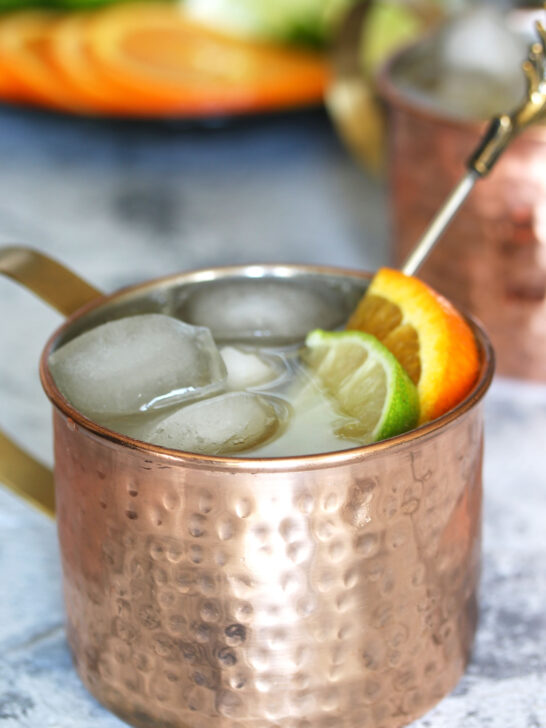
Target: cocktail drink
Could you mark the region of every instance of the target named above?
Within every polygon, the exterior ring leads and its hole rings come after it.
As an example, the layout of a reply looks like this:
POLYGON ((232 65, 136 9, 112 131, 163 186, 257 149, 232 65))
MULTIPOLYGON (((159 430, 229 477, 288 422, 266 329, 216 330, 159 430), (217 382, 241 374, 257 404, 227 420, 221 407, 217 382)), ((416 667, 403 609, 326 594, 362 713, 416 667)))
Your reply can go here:
POLYGON ((321 295, 311 287, 282 280, 244 280, 224 282, 192 291, 168 316, 168 309, 108 321, 76 337, 53 352, 47 363, 62 394, 84 415, 107 428, 162 447, 201 454, 227 456, 234 454, 255 458, 301 456, 344 450, 401 434, 443 413, 459 402, 473 384, 479 367, 475 339, 468 325, 450 304, 416 279, 383 268, 347 323, 334 290, 321 295), (332 332, 314 328, 321 322, 331 329, 346 323, 348 330, 332 332))
MULTIPOLYGON (((343 331, 352 314, 369 322, 369 311, 355 308, 370 280, 363 274, 301 266, 250 266, 183 274, 122 291, 82 308, 50 339, 41 361, 42 382, 54 406, 56 496, 69 640, 80 677, 100 701, 133 725, 203 728, 399 727, 423 713, 455 685, 467 662, 475 628, 480 535, 482 419, 480 403, 492 377, 492 354, 478 326, 469 324, 477 354, 473 385, 437 417, 432 411, 418 427, 398 435, 387 429, 400 426, 399 411, 412 413, 416 389, 427 412, 439 403, 423 397, 421 375, 432 370, 425 349, 417 385, 367 340, 368 333, 343 331), (98 356, 86 379, 64 362, 62 353, 104 335, 108 351, 124 355, 123 366, 90 390, 106 361, 98 356), (184 343, 173 351, 154 338, 154 361, 135 348, 130 335, 110 342, 104 324, 126 325, 129 319, 152 326, 150 336, 158 337, 162 326, 184 328, 184 343), (383 406, 370 423, 354 403, 369 383, 383 406), (171 359, 197 362, 202 380, 169 379, 171 359), (340 371, 350 358, 355 371, 374 371, 385 377, 361 377, 343 399, 340 371), (164 381, 163 393, 147 389, 149 371, 164 381), (127 360, 145 377, 138 387, 125 366, 127 360), (250 441, 238 437, 250 421, 250 441)), ((413 324, 371 317, 390 331, 401 329, 398 345, 415 360, 414 329, 428 336, 411 311, 413 324)), ((408 314, 405 301, 393 302, 388 282, 377 276, 371 290, 408 314)), ((419 423, 408 416, 402 430, 419 423)))
MULTIPOLYGON (((249 308, 243 315, 255 315, 257 302, 269 309, 272 326, 261 329, 251 323, 248 330, 229 331, 229 323, 216 336, 225 343, 217 346, 208 328, 191 326, 165 314, 146 314, 104 324, 65 346, 51 356, 50 365, 58 386, 83 414, 112 430, 168 448, 210 455, 253 457, 285 457, 343 450, 363 443, 369 433, 362 432, 357 419, 335 409, 331 400, 322 394, 301 354, 306 335, 304 327, 290 335, 283 334, 284 316, 275 322, 276 304, 288 291, 282 282, 270 284, 262 295, 252 281, 251 287, 233 284, 224 292, 221 286, 213 299, 236 292, 244 300, 247 295, 249 308)), ((298 303, 316 304, 305 290, 300 292, 288 289, 296 300, 293 318, 297 320, 298 303)), ((375 377, 370 385, 385 385, 375 377)), ((209 313, 218 332, 212 307, 209 313)), ((362 364, 367 353, 362 349, 362 364)))

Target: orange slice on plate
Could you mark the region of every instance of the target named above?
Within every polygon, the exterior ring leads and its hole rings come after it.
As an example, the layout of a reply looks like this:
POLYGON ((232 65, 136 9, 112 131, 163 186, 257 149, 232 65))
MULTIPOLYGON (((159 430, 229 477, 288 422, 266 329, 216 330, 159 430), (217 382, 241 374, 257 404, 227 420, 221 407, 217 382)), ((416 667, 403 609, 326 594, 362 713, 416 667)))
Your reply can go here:
POLYGON ((14 100, 18 97, 19 90, 17 84, 12 77, 7 74, 4 70, 0 68, 0 99, 9 101, 14 100))
POLYGON ((71 112, 85 112, 89 110, 86 99, 79 95, 61 78, 53 70, 47 60, 47 48, 51 33, 59 17, 53 13, 38 11, 26 11, 9 15, 0 19, 0 69, 11 81, 15 97, 21 100, 71 112))
POLYGON ((185 117, 267 110, 300 106, 321 101, 328 79, 328 66, 322 55, 244 39, 217 31, 188 18, 179 6, 160 3, 115 6, 92 15, 85 27, 85 42, 94 68, 107 85, 116 87, 124 98, 145 102, 150 113, 175 114, 185 117))
POLYGON ((20 97, 21 93, 20 87, 17 81, 9 71, 0 64, 0 100, 13 101, 17 100, 20 97))
POLYGON ((131 103, 131 98, 123 97, 118 88, 107 83, 91 63, 85 41, 85 31, 91 15, 84 13, 70 13, 63 16, 50 30, 49 41, 44 52, 50 64, 65 85, 69 86, 76 94, 85 99, 88 105, 103 113, 129 114, 139 110, 139 103, 131 103))
POLYGON ((479 356, 475 339, 470 327, 461 314, 444 298, 420 280, 392 269, 384 268, 378 271, 361 301, 347 323, 347 328, 364 331, 374 335, 395 355, 418 388, 421 411, 421 423, 437 418, 458 404, 469 392, 477 377, 479 366, 479 356))

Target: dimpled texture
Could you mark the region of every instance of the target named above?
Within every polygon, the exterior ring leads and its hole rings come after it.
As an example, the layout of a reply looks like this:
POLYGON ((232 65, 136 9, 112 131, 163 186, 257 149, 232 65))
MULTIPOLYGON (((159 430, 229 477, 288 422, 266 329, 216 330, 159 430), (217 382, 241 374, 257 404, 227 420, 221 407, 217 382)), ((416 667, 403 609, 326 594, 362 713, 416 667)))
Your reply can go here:
POLYGON ((480 406, 474 408, 447 427, 383 450, 364 450, 343 459, 331 457, 327 467, 318 459, 303 467, 237 462, 232 465, 135 450, 94 436, 54 413, 58 521, 63 567, 69 641, 81 679, 100 701, 134 726, 174 728, 398 728, 417 718, 454 687, 467 661, 475 627, 480 548, 482 423, 480 406))

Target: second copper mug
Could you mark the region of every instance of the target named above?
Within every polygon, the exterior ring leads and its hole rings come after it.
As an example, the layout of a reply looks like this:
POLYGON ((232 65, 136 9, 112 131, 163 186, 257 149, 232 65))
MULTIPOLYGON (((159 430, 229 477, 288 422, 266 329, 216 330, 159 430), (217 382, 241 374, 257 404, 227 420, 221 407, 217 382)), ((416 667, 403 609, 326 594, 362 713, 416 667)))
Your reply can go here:
MULTIPOLYGON (((88 689, 104 705, 134 726, 162 728, 400 728, 425 712, 453 688, 468 662, 476 624, 482 488, 482 399, 492 378, 492 351, 484 332, 473 322, 481 359, 479 378, 467 398, 451 412, 415 431, 366 447, 315 456, 269 459, 204 456, 169 450, 116 434, 86 419, 63 398, 47 369, 49 352, 81 332, 99 323, 133 313, 175 311, 180 301, 202 287, 259 278, 309 288, 338 302, 340 315, 346 318, 369 281, 369 275, 338 269, 306 266, 245 266, 179 274, 104 296, 57 264, 30 250, 14 248, 0 250, 0 271, 25 284, 65 313, 76 311, 49 339, 41 360, 41 381, 53 405, 57 520, 62 559, 68 638, 77 670, 88 689)), ((50 474, 2 436, 2 479, 42 505, 48 506, 50 474)))
MULTIPOLYGON (((489 177, 478 184, 422 268, 420 276, 454 302, 479 317, 484 323, 495 348, 499 373, 507 376, 546 381, 546 125, 529 128, 511 145, 489 177)), ((485 129, 485 124, 456 118, 431 107, 398 83, 398 75, 412 59, 417 47, 404 50, 386 66, 379 80, 379 91, 388 106, 389 129, 388 161, 393 213, 393 259, 398 266, 404 261, 465 171, 464 163, 475 149, 485 129)))

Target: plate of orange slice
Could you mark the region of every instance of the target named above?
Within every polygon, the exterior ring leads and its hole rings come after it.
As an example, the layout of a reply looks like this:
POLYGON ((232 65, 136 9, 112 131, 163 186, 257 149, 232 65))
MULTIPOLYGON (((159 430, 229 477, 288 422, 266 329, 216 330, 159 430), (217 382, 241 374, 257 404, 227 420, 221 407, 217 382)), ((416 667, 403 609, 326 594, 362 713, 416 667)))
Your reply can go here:
POLYGON ((37 9, 12 12, 0 15, 0 101, 82 115, 139 118, 173 118, 194 119, 304 108, 320 104, 329 78, 329 67, 324 54, 317 51, 250 39, 216 29, 188 15, 182 5, 163 2, 130 2, 90 11, 60 13, 37 9))

